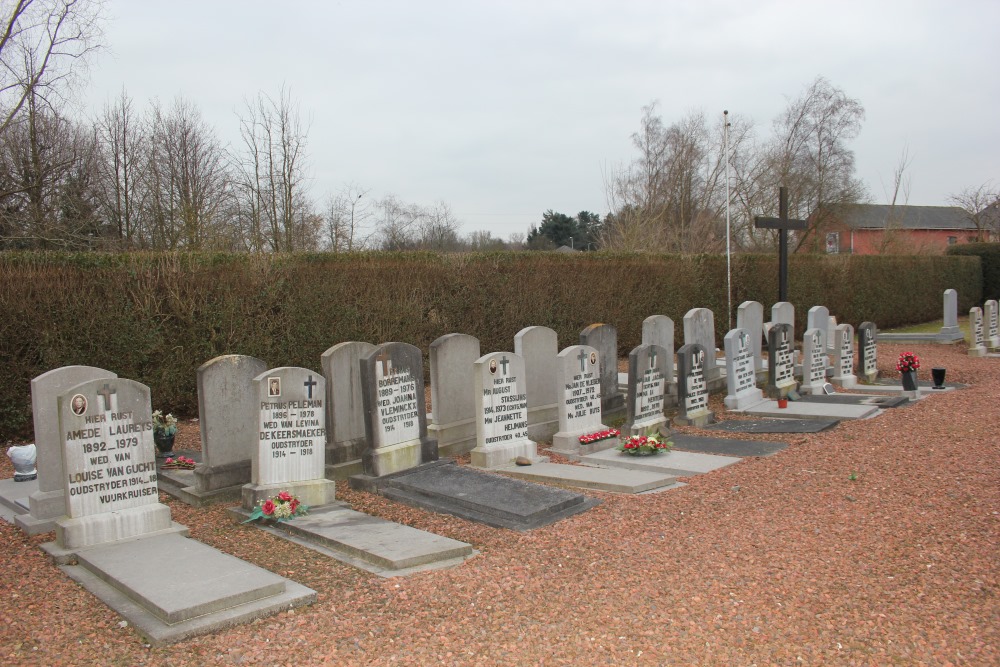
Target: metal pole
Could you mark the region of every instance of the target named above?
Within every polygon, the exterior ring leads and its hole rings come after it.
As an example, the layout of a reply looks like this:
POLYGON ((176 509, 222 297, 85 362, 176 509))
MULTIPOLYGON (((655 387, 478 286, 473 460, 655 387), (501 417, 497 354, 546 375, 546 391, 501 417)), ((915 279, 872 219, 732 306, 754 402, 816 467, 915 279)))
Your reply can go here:
POLYGON ((731 239, 730 198, 730 176, 729 133, 728 110, 724 110, 724 149, 726 165, 726 192, 727 196, 726 205, 726 248, 727 270, 727 319, 728 325, 727 330, 732 329, 732 311, 731 262, 731 239))
MULTIPOLYGON (((787 301, 788 279, 788 230, 783 228, 779 230, 779 288, 778 301, 781 302, 787 301)), ((788 213, 787 192, 785 186, 779 187, 779 217, 783 222, 787 222, 788 218, 788 213)))

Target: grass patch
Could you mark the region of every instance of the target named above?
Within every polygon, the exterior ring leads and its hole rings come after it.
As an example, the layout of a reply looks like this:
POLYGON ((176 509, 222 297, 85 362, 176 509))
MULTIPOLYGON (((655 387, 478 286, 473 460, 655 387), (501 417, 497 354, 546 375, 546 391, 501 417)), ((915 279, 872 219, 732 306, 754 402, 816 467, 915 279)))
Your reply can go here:
MULTIPOLYGON (((933 334, 939 332, 943 324, 943 320, 939 319, 935 321, 904 327, 879 330, 884 333, 906 333, 933 334)), ((968 316, 958 318, 958 325, 964 336, 968 339, 969 333, 969 327, 968 316)))

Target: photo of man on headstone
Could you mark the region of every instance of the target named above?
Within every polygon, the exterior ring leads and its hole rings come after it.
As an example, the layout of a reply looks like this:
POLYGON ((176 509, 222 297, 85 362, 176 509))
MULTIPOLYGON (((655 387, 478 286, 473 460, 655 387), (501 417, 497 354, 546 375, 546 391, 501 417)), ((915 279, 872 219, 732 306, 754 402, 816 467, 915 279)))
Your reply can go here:
POLYGON ((81 394, 77 394, 72 397, 71 404, 72 410, 75 415, 80 416, 86 413, 87 409, 87 398, 81 394))
POLYGON ((280 378, 274 377, 269 378, 268 391, 268 397, 279 397, 281 394, 281 389, 280 378))

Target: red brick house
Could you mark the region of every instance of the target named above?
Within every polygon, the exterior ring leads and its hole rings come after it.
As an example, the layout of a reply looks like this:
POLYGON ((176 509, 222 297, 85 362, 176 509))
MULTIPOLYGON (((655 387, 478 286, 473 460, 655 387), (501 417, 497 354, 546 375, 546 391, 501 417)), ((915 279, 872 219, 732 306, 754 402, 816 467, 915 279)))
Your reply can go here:
MULTIPOLYGON (((969 214, 961 207, 852 204, 820 207, 809 216, 810 228, 800 246, 800 251, 813 252, 863 254, 943 254, 949 245, 979 241, 979 232, 969 214)), ((993 234, 984 233, 984 240, 993 240, 993 234)))

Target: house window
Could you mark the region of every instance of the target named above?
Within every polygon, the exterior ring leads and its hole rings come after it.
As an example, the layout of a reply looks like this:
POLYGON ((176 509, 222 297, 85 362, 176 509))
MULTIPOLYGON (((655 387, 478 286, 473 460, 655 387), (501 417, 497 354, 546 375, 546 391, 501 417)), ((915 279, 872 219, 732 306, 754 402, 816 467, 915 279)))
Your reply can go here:
POLYGON ((832 232, 826 234, 826 252, 829 254, 839 254, 839 240, 840 234, 837 232, 832 232))
POLYGON ((947 239, 947 243, 950 247, 950 245, 955 245, 957 242, 957 237, 955 236, 948 236, 947 239))

